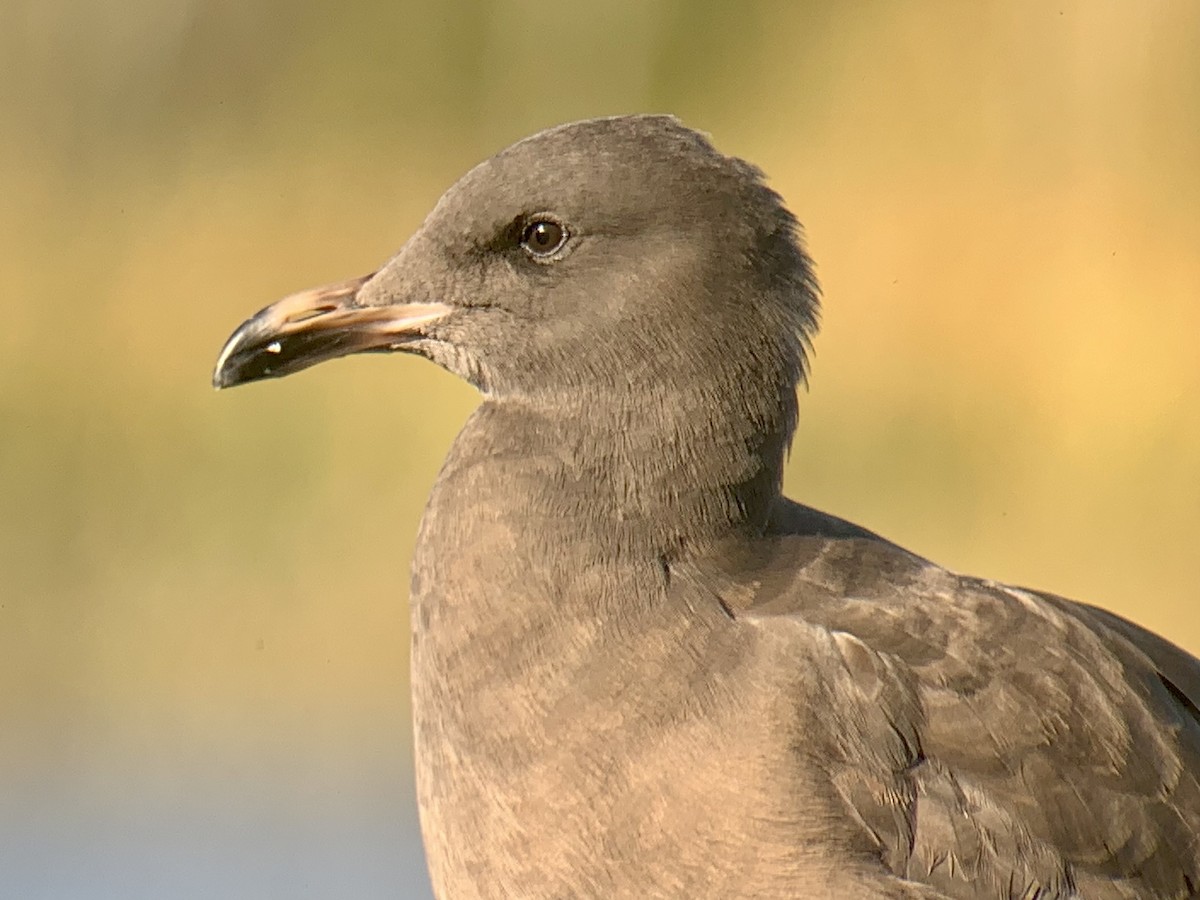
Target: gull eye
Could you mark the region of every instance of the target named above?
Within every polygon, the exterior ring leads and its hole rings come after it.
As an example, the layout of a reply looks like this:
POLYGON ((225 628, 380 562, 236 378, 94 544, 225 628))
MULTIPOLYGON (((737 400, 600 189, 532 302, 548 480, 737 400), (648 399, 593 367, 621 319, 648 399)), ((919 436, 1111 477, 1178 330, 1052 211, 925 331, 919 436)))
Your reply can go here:
POLYGON ((536 219, 528 224, 523 230, 520 242, 522 247, 533 256, 543 258, 551 256, 558 252, 568 240, 569 234, 565 227, 551 219, 536 219))

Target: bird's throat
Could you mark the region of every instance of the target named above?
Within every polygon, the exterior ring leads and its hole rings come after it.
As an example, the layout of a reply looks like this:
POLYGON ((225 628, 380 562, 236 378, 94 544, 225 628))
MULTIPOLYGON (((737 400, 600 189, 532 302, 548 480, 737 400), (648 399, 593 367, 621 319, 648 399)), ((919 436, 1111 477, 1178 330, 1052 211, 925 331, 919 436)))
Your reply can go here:
POLYGON ((572 550, 595 559, 684 558, 732 535, 760 533, 780 490, 783 458, 790 435, 788 422, 765 423, 761 418, 713 416, 707 408, 666 410, 650 402, 549 413, 521 403, 489 401, 477 410, 454 443, 431 502, 430 513, 458 505, 483 511, 521 533, 514 550, 520 553, 572 550))

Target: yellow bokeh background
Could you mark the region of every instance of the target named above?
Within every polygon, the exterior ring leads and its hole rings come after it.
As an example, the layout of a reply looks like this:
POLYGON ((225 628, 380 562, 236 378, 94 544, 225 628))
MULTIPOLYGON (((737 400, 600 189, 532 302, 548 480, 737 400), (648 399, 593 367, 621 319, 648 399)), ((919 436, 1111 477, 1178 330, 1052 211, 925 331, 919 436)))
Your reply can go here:
POLYGON ((218 347, 240 319, 284 293, 371 270, 405 240, 445 187, 473 163, 538 127, 599 114, 669 110, 763 168, 805 225, 825 292, 824 325, 786 483, 791 496, 848 517, 950 567, 1100 603, 1200 652, 1200 8, 1192 1, 859 3, 612 0, 603 4, 449 0, 438 4, 183 0, 0 0, 0 895, 18 897, 426 897, 411 791, 407 698, 407 566, 420 510, 446 448, 476 399, 468 388, 419 359, 364 357, 219 395, 207 383, 218 347))

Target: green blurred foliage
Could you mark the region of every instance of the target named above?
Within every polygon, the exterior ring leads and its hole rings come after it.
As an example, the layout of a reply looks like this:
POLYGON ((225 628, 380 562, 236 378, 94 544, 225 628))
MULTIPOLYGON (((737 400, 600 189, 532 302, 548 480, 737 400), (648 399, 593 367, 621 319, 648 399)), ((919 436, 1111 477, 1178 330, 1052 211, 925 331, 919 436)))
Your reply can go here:
POLYGON ((1190 2, 787 3, 651 2, 232 3, 227 0, 1 0, 0 12, 0 634, 0 786, 12 801, 0 819, 0 869, 23 874, 24 896, 267 896, 252 885, 292 884, 286 896, 389 896, 410 876, 386 841, 343 847, 348 835, 412 836, 407 784, 406 567, 420 509, 446 447, 475 400, 467 388, 416 359, 355 359, 218 397, 207 385, 221 341, 242 318, 283 293, 372 269, 404 240, 439 195, 465 168, 531 130, 569 119, 627 111, 672 111, 764 168, 806 225, 826 292, 825 323, 787 484, 793 496, 855 519, 951 567, 1058 591, 1116 609, 1200 651, 1196 550, 1200 531, 1200 6, 1190 2), (172 864, 149 869, 127 862, 154 836, 172 864))

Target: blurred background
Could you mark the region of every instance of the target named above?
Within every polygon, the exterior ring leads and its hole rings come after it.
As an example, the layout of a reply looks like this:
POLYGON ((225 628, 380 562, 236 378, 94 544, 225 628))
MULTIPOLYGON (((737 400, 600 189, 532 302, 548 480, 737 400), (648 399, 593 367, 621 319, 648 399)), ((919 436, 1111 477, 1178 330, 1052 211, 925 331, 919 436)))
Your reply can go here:
POLYGON ((791 496, 856 520, 948 566, 1104 604, 1200 652, 1200 4, 1186 0, 857 3, 610 0, 602 3, 159 0, 0 0, 0 834, 0 896, 19 898, 427 898, 412 792, 407 685, 407 567, 419 514, 444 452, 477 398, 453 378, 415 358, 356 358, 217 396, 208 382, 222 340, 248 314, 289 291, 370 271, 404 241, 445 188, 472 164, 539 127, 598 114, 668 110, 764 168, 805 224, 826 294, 824 325, 787 479, 791 496))

